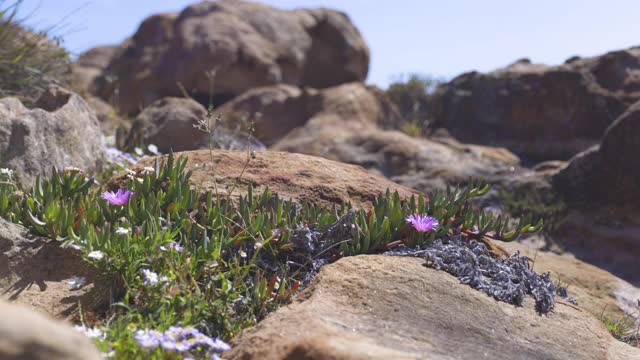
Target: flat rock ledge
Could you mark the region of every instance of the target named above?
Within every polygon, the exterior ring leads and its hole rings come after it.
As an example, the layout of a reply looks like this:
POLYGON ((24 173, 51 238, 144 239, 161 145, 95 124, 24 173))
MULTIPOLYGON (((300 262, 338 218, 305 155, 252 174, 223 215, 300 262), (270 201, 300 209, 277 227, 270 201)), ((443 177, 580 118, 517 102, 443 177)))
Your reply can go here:
POLYGON ((225 355, 230 359, 476 359, 640 359, 640 350, 613 339, 602 324, 587 311, 560 300, 553 313, 543 316, 537 315, 531 298, 526 299, 523 308, 496 301, 484 294, 460 283, 456 278, 444 272, 425 267, 425 261, 417 258, 371 255, 344 258, 323 268, 312 285, 297 296, 293 303, 276 311, 256 326, 246 331, 233 340, 233 351, 225 355))

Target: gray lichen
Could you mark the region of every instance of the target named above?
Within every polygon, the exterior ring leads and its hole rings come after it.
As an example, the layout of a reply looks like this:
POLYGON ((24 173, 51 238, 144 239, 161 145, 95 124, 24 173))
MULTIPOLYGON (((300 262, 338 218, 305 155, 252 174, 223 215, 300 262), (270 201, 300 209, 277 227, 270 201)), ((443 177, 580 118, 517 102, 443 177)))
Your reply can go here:
POLYGON ((531 269, 529 257, 521 256, 518 251, 508 258, 498 259, 491 256, 486 246, 474 240, 466 240, 457 235, 444 240, 437 240, 431 245, 421 249, 400 248, 384 253, 388 255, 417 256, 427 260, 427 265, 438 270, 443 270, 455 276, 463 283, 483 292, 497 300, 521 306, 526 295, 532 296, 535 301, 535 308, 540 313, 545 314, 553 310, 555 303, 555 296, 558 291, 569 301, 576 301, 566 296, 566 288, 559 288, 550 280, 550 273, 538 274, 531 269))

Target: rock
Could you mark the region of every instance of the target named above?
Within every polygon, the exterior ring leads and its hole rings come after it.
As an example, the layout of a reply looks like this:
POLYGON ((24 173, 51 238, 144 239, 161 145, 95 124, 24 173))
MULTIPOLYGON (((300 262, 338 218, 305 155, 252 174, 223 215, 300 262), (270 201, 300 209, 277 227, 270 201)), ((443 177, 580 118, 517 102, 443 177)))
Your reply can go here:
POLYGON ((611 124, 604 134, 600 145, 596 145, 573 157, 565 167, 558 169, 551 179, 555 190, 566 198, 571 209, 558 230, 561 245, 577 257, 600 266, 633 283, 640 283, 640 278, 634 269, 640 256, 640 205, 640 166, 637 160, 637 150, 640 143, 640 102, 637 102, 611 124))
POLYGON ((640 298, 640 288, 616 276, 605 270, 584 262, 570 254, 555 254, 530 245, 530 238, 523 241, 507 242, 495 241, 496 244, 506 249, 510 254, 519 251, 521 255, 526 256, 533 260, 532 267, 535 271, 540 273, 550 271, 552 279, 568 286, 568 293, 577 300, 579 306, 598 318, 603 315, 616 320, 626 315, 631 315, 637 311, 636 301, 640 298))
POLYGON ((526 162, 533 161, 566 159, 598 142, 607 127, 632 103, 640 98, 640 47, 608 53, 598 57, 575 59, 560 66, 547 66, 520 61, 505 68, 488 73, 471 72, 460 75, 441 87, 436 92, 432 100, 436 126, 446 127, 454 137, 463 142, 506 147, 525 158, 526 162))
POLYGON ((322 88, 365 79, 368 71, 369 51, 362 37, 346 14, 326 9, 304 9, 286 11, 250 1, 222 0, 214 2, 202 2, 189 6, 179 13, 155 15, 144 20, 135 35, 123 44, 103 76, 117 78, 117 82, 97 81, 102 85, 98 92, 103 99, 109 99, 117 92, 120 108, 124 113, 136 113, 142 108, 161 97, 182 95, 178 83, 200 102, 207 105, 211 95, 215 106, 251 88, 282 83, 308 87, 322 88))
POLYGON ((72 86, 74 90, 85 96, 95 93, 95 86, 94 82, 108 66, 119 47, 111 44, 110 46, 100 46, 92 48, 80 54, 77 60, 72 64, 72 86))
POLYGON ((640 350, 613 339, 602 324, 588 312, 566 302, 558 302, 554 312, 544 316, 537 315, 533 307, 533 301, 528 297, 522 308, 493 300, 488 296, 465 285, 449 274, 425 267, 423 259, 374 255, 347 257, 322 268, 314 283, 295 298, 293 303, 277 310, 256 326, 244 332, 232 341, 232 350, 225 355, 230 359, 425 359, 476 359, 479 355, 494 359, 628 359, 640 357, 640 350))
POLYGON ((128 128, 130 126, 115 110, 111 105, 101 99, 91 95, 85 95, 84 98, 87 103, 95 112, 100 124, 100 127, 105 134, 111 134, 115 133, 118 127, 123 126, 128 128))
MULTIPOLYGON (((78 252, 74 250, 61 248, 59 242, 35 236, 30 235, 24 227, 0 219, 0 299, 9 300, 18 304, 24 304, 40 312, 48 314, 57 318, 78 318, 78 303, 80 303, 84 312, 85 319, 92 317, 95 310, 104 308, 105 304, 100 302, 108 301, 90 295, 89 291, 94 290, 94 285, 97 274, 96 270, 84 261, 78 252), (87 285, 77 290, 72 289, 68 282, 76 277, 85 277, 87 285)), ((104 299, 109 299, 105 294, 104 299)))
POLYGON ((95 113, 80 96, 62 89, 50 87, 37 102, 37 108, 27 109, 17 98, 8 98, 0 99, 0 166, 14 169, 22 181, 27 184, 32 183, 37 175, 50 174, 53 167, 62 168, 72 166, 87 170, 94 170, 99 166, 103 152, 103 137, 95 113))
POLYGON ((267 145, 272 145, 287 135, 290 138, 302 141, 311 141, 317 134, 317 126, 308 125, 314 129, 305 130, 305 135, 297 130, 308 124, 317 124, 323 127, 334 126, 336 131, 361 130, 363 126, 384 125, 386 121, 395 121, 399 116, 397 111, 381 90, 373 86, 366 86, 361 83, 350 83, 324 89, 301 88, 283 84, 252 89, 235 98, 218 109, 224 122, 231 128, 245 118, 254 121, 256 138, 267 145))
POLYGON ((295 131, 272 147, 273 149, 321 156, 332 160, 359 165, 375 173, 386 177, 397 183, 425 192, 447 188, 445 186, 468 182, 469 177, 482 178, 492 183, 505 183, 515 176, 526 173, 519 166, 519 159, 506 149, 469 145, 465 145, 451 139, 431 139, 415 138, 398 131, 389 131, 371 127, 355 131, 346 131, 339 127, 327 127, 313 128, 311 123, 303 130, 295 131))
POLYGON ((575 156, 564 169, 560 170, 553 180, 557 189, 572 201, 579 202, 589 201, 609 204, 637 206, 640 201, 640 164, 637 160, 638 149, 640 145, 640 101, 630 107, 608 127, 602 139, 600 146, 595 146, 575 156))
MULTIPOLYGON (((248 183, 253 185, 254 193, 262 193, 267 185, 270 191, 277 194, 282 198, 297 201, 307 200, 314 203, 329 206, 349 200, 355 208, 370 206, 375 197, 388 189, 399 192, 401 197, 406 198, 418 192, 394 183, 384 178, 369 173, 361 167, 336 162, 312 156, 272 151, 256 151, 256 158, 250 160, 240 180, 237 179, 242 172, 247 158, 247 152, 213 150, 214 167, 210 167, 211 161, 209 150, 201 150, 175 154, 175 157, 185 156, 188 158, 187 171, 192 171, 191 184, 198 191, 214 191, 214 180, 220 195, 224 196, 233 188, 233 196, 246 195, 248 183)), ((113 189, 123 188, 128 180, 125 174, 121 174, 110 181, 106 188, 113 189)), ((139 170, 154 163, 155 158, 149 158, 141 161, 131 169, 139 170)))
POLYGON ((80 360, 102 359, 100 353, 90 340, 67 325, 53 320, 26 307, 0 301, 0 342, 0 358, 7 360, 80 360))
POLYGON ((142 111, 134 121, 126 141, 126 148, 132 150, 137 146, 155 144, 160 152, 167 153, 171 151, 180 151, 197 149, 205 143, 207 138, 206 133, 193 127, 200 121, 206 120, 207 110, 201 105, 192 99, 168 97, 156 101, 142 111))

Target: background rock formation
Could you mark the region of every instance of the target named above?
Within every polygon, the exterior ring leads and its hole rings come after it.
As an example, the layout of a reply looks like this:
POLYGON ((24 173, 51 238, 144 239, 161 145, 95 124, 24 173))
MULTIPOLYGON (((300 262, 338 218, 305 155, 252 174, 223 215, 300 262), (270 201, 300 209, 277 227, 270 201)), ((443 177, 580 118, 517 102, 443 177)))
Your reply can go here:
POLYGON ((57 87, 50 87, 39 99, 34 109, 28 109, 16 98, 0 98, 0 166, 14 169, 24 183, 32 183, 37 175, 50 174, 54 166, 61 170, 65 167, 72 166, 87 170, 94 170, 99 166, 103 152, 103 136, 95 113, 80 96, 57 87))
POLYGON ((353 81, 362 81, 366 78, 369 62, 369 50, 363 39, 346 14, 327 9, 305 9, 285 11, 254 2, 224 0, 215 2, 200 2, 186 8, 178 14, 159 14, 147 18, 132 37, 123 44, 97 84, 97 92, 103 99, 109 99, 116 95, 120 110, 126 113, 136 113, 160 97, 181 95, 178 83, 200 102, 206 105, 211 95, 216 105, 254 87, 281 83, 322 88, 353 81))
POLYGON ((504 68, 488 73, 471 72, 460 75, 441 87, 434 95, 433 102, 436 125, 447 128, 452 135, 461 141, 481 144, 503 146, 532 161, 566 159, 596 143, 610 124, 632 103, 640 98, 640 48, 630 48, 591 58, 574 58, 559 67, 534 64, 525 59, 504 68))

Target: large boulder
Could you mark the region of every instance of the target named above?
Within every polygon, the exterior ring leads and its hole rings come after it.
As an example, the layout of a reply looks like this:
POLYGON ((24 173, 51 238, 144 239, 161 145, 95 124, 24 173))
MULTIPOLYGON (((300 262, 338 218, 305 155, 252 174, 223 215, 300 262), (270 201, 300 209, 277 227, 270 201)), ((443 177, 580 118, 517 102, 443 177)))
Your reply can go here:
POLYGON ((638 149, 640 145, 640 101, 629 108, 608 127, 600 143, 575 156, 551 178, 555 190, 566 198, 570 206, 570 211, 558 230, 558 235, 566 249, 582 259, 592 262, 634 282, 640 282, 640 277, 635 269, 640 255, 640 164, 637 160, 638 149))
POLYGON ((107 68, 118 48, 116 45, 109 45, 107 46, 100 46, 92 48, 82 53, 72 65, 72 85, 75 90, 85 96, 95 92, 94 86, 94 82, 102 73, 107 68))
POLYGON ((167 97, 156 101, 147 107, 136 117, 128 131, 121 129, 122 139, 118 138, 118 142, 122 141, 125 149, 129 151, 134 151, 135 147, 152 144, 156 145, 159 151, 163 153, 202 149, 211 147, 216 149, 235 150, 244 150, 248 149, 263 150, 265 146, 250 135, 238 130, 234 130, 224 127, 216 114, 208 112, 201 104, 190 98, 183 98, 167 97))
POLYGON ((252 329, 245 331, 233 341, 233 349, 225 355, 230 359, 417 359, 476 359, 480 356, 493 359, 628 359, 640 357, 640 350, 613 339, 598 319, 569 302, 557 301, 554 312, 542 317, 534 310, 533 301, 526 299, 523 308, 497 301, 463 283, 449 274, 425 267, 424 260, 415 258, 382 256, 349 256, 323 268, 312 285, 296 297, 293 303, 276 311, 252 329))
POLYGON ((235 0, 221 0, 214 2, 199 2, 178 13, 154 15, 144 20, 135 34, 123 44, 101 79, 97 82, 99 95, 107 99, 117 92, 120 109, 127 113, 135 113, 160 97, 181 95, 180 86, 201 102, 206 104, 210 98, 217 105, 251 88, 281 83, 319 88, 328 87, 352 81, 363 81, 368 73, 369 51, 362 37, 346 14, 327 9, 304 9, 285 11, 254 2, 235 0), (110 83, 106 78, 117 79, 110 83))
POLYGON ((200 121, 206 120, 207 110, 196 101, 186 98, 167 97, 156 101, 147 107, 138 115, 133 123, 126 141, 127 147, 131 150, 136 146, 147 144, 153 144, 157 146, 160 152, 167 153, 172 150, 176 152, 180 151, 197 149, 206 141, 207 133, 194 127, 200 121))
POLYGON ((627 109, 606 131, 599 146, 595 146, 575 156, 564 169, 554 177, 554 182, 557 188, 571 200, 581 202, 587 201, 620 205, 636 206, 640 201, 640 163, 637 159, 640 146, 640 101, 627 109))
MULTIPOLYGON (((350 201, 354 207, 370 207, 376 196, 388 190, 397 191, 402 198, 407 198, 418 192, 394 183, 382 177, 371 174, 359 166, 344 164, 313 156, 271 151, 259 151, 255 153, 255 159, 250 159, 248 152, 215 150, 211 153, 205 149, 174 154, 176 158, 185 156, 188 160, 186 171, 192 171, 190 182, 193 188, 199 191, 218 191, 220 195, 225 196, 233 190, 233 196, 246 195, 248 184, 252 184, 255 193, 260 193, 268 186, 270 191, 277 194, 282 198, 297 201, 305 200, 318 204, 329 206, 350 201)), ((113 189, 122 188, 129 179, 125 174, 121 174, 110 181, 106 186, 113 189)), ((156 158, 146 158, 131 169, 138 171, 153 164, 156 158)))
POLYGON ((71 166, 86 170, 94 170, 99 166, 103 152, 103 137, 95 113, 80 96, 57 87, 49 87, 36 103, 36 108, 30 109, 26 107, 16 98, 0 98, 0 166, 14 169, 22 181, 28 184, 34 181, 37 175, 49 174, 54 166, 60 169, 71 166))
POLYGON ((102 359, 101 354, 88 338, 71 327, 32 310, 26 307, 13 304, 4 301, 0 301, 0 344, 0 358, 4 360, 85 360, 102 359))
POLYGON ((640 98, 640 48, 631 48, 591 58, 573 58, 559 66, 549 66, 534 64, 525 59, 502 69, 487 73, 470 72, 461 75, 440 87, 433 97, 433 108, 436 125, 447 128, 459 141, 507 147, 530 161, 558 159, 566 159, 598 142, 607 127, 632 103, 640 98))
POLYGON ((231 127, 243 121, 253 121, 255 129, 255 136, 266 145, 273 145, 285 136, 308 142, 318 135, 313 124, 325 127, 332 127, 337 132, 357 131, 374 126, 383 126, 389 121, 393 121, 399 117, 396 109, 382 91, 374 86, 368 86, 358 82, 354 82, 324 89, 301 88, 283 84, 252 89, 233 99, 218 109, 223 122, 231 127), (300 131, 307 124, 315 130, 305 130, 303 135, 300 131))

